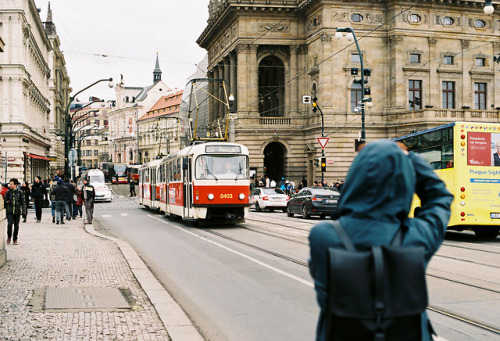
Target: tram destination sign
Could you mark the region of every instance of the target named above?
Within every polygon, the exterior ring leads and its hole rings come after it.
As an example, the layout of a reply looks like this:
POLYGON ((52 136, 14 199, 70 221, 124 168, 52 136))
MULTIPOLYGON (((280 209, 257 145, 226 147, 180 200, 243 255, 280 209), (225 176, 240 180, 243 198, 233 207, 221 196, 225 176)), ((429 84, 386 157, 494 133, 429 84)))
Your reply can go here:
POLYGON ((205 152, 208 153, 241 153, 241 147, 236 145, 207 145, 205 148, 205 152))

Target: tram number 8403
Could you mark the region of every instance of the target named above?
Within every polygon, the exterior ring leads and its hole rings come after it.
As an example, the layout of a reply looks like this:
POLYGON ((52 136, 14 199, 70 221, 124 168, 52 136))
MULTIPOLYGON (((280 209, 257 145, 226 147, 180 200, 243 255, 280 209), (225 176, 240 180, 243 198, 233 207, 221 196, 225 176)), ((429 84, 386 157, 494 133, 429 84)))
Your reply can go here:
POLYGON ((231 194, 220 194, 220 198, 223 199, 232 199, 233 197, 233 195, 231 194))

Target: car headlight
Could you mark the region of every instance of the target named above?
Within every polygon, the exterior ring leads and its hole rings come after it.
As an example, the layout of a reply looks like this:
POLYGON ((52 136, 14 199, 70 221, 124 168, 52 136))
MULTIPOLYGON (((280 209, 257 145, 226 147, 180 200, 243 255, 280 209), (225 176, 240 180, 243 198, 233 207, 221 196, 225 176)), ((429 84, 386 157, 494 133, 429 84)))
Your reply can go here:
POLYGON ((239 196, 240 201, 241 200, 245 199, 245 194, 241 193, 239 196))
POLYGON ((209 195, 208 193, 208 198, 209 200, 213 200, 214 198, 214 196, 211 192, 209 195))

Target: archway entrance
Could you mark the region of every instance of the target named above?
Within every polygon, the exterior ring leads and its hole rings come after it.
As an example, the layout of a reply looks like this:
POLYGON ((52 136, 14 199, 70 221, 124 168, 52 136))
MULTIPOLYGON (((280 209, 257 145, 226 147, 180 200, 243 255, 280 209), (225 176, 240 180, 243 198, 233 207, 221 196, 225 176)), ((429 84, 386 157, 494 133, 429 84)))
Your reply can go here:
POLYGON ((285 146, 281 143, 277 142, 271 142, 265 147, 264 152, 264 162, 265 176, 267 176, 272 180, 274 179, 278 183, 285 174, 284 173, 285 165, 284 165, 286 150, 285 146))

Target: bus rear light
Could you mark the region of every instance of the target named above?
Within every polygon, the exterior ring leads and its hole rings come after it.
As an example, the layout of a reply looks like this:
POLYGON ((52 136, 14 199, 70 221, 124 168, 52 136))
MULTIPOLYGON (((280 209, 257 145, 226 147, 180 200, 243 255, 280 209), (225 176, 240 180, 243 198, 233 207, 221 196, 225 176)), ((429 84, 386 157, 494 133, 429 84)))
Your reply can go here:
POLYGON ((311 200, 314 201, 322 201, 322 199, 314 197, 312 197, 311 200))
POLYGON ((265 201, 269 200, 268 196, 264 196, 263 198, 262 196, 262 200, 267 200, 265 201))
POLYGON ((462 212, 460 213, 461 217, 465 217, 466 213, 465 215, 465 212, 462 212))
POLYGON ((239 197, 240 200, 244 200, 245 198, 245 196, 242 192, 239 196, 239 197))
POLYGON ((213 200, 214 198, 214 194, 210 193, 209 195, 208 193, 208 198, 209 200, 213 200))
POLYGON ((465 192, 465 187, 461 187, 460 190, 461 192, 465 192))

